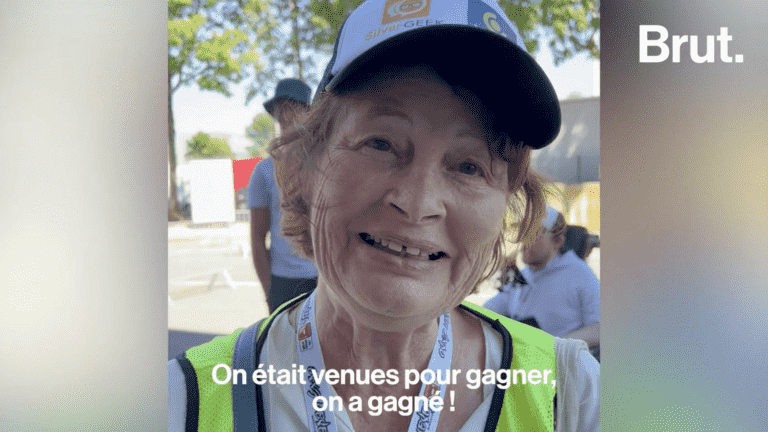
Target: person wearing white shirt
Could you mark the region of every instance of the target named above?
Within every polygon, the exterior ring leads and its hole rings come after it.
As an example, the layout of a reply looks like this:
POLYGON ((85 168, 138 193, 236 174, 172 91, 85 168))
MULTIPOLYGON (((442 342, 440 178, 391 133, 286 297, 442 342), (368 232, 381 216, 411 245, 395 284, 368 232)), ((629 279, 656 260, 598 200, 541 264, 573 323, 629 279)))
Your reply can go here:
POLYGON ((519 321, 534 320, 539 328, 557 337, 580 339, 585 341, 591 349, 599 345, 600 310, 599 305, 599 281, 587 264, 570 250, 562 254, 559 252, 565 240, 566 225, 563 215, 552 207, 548 207, 536 240, 532 243, 523 247, 522 260, 527 264, 520 272, 526 283, 506 284, 498 295, 486 302, 484 306, 501 314, 519 321))

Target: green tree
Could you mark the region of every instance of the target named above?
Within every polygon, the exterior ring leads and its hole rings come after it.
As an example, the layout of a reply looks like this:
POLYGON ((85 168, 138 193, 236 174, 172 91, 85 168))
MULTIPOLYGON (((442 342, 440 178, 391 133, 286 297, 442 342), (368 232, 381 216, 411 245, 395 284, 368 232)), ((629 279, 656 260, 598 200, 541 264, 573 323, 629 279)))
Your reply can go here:
POLYGON ((196 85, 199 89, 217 92, 227 96, 231 95, 228 88, 230 84, 237 83, 248 75, 248 67, 258 67, 258 56, 254 48, 259 38, 258 25, 254 25, 253 19, 258 19, 260 11, 264 8, 266 0, 168 0, 168 126, 170 175, 172 187, 169 202, 169 219, 180 219, 176 189, 175 131, 172 99, 175 92, 183 86, 196 85))
POLYGON ((594 58, 599 58, 599 29, 600 23, 598 6, 596 0, 499 0, 500 5, 507 15, 516 25, 524 38, 528 52, 533 54, 538 52, 540 40, 548 43, 553 56, 553 63, 557 66, 577 54, 584 52, 589 54, 594 58))
POLYGON ((234 159, 234 155, 225 139, 219 138, 213 138, 202 132, 198 132, 191 140, 187 142, 187 150, 186 157, 192 159, 217 158, 228 157, 226 158, 234 159))
POLYGON ((271 115, 265 112, 263 112, 256 115, 253 119, 251 123, 246 129, 246 136, 254 142, 253 146, 246 148, 249 150, 251 157, 266 157, 269 143, 276 135, 275 122, 271 115))
POLYGON ((269 96, 273 91, 276 84, 282 78, 297 78, 306 82, 313 90, 319 82, 324 65, 317 66, 318 57, 322 63, 329 57, 337 33, 346 16, 364 0, 270 0, 269 5, 260 21, 266 24, 263 28, 263 36, 259 41, 259 50, 263 60, 263 67, 255 76, 247 91, 246 104, 257 95, 269 96))

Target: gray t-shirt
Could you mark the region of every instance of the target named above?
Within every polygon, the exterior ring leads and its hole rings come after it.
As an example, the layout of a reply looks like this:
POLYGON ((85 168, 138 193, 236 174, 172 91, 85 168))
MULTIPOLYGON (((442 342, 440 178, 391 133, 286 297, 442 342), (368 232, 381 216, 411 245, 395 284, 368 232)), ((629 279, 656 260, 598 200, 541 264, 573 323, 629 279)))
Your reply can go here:
POLYGON ((268 207, 270 211, 270 248, 271 274, 280 277, 297 279, 302 278, 317 278, 317 271, 313 262, 296 254, 291 243, 281 235, 280 219, 281 215, 279 190, 274 179, 274 170, 272 158, 266 158, 257 164, 252 174, 248 188, 248 203, 250 208, 263 208, 268 207))

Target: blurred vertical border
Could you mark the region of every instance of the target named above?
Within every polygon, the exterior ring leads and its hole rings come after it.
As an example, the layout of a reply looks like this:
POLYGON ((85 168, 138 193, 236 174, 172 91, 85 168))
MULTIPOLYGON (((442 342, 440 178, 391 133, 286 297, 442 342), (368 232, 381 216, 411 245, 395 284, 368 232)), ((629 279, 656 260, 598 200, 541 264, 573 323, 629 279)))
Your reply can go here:
POLYGON ((105 2, 101 1, 49 2, 10 0, 0 5, 0 202, 0 274, 0 431, 79 431, 86 430, 167 431, 167 97, 167 6, 165 2, 105 2))
POLYGON ((609 431, 768 431, 768 374, 764 373, 768 364, 768 232, 768 206, 768 41, 764 29, 768 19, 768 1, 712 2, 697 0, 686 2, 601 2, 601 187, 601 273, 601 429, 609 431), (639 64, 639 25, 663 25, 671 35, 697 35, 703 54, 707 35, 718 35, 722 26, 732 35, 728 55, 743 54, 743 64, 720 62, 720 44, 715 40, 716 62, 697 64, 691 60, 689 43, 683 46, 680 63, 639 64))
MULTIPOLYGON (((0 213, 0 271, 7 277, 0 292, 0 431, 87 430, 166 430, 167 272, 167 154, 166 107, 167 15, 165 2, 31 2, 5 1, 0 9, 0 193, 4 211, 0 213)), ((683 3, 643 2, 602 2, 601 175, 602 431, 768 431, 766 360, 768 356, 768 229, 765 222, 768 181, 768 48, 764 31, 768 10, 766 1, 706 2, 701 0, 683 3), (664 25, 671 34, 717 35, 720 27, 729 27, 731 54, 744 54, 744 64, 694 64, 684 57, 682 63, 638 64, 638 25, 664 25)))

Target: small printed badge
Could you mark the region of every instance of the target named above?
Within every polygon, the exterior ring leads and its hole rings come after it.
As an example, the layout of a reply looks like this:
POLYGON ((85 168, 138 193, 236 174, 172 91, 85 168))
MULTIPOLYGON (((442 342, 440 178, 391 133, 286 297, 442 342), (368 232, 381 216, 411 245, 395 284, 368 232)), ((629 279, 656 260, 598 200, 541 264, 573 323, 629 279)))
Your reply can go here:
POLYGON ((434 384, 429 384, 425 386, 424 395, 424 397, 429 398, 430 398, 439 394, 439 390, 440 390, 439 386, 433 383, 434 384))
POLYGON ((297 336, 300 345, 300 349, 302 352, 307 350, 312 347, 312 337, 311 339, 312 334, 311 327, 309 323, 307 323, 299 329, 297 336))
POLYGON ((430 0, 387 0, 384 5, 381 24, 385 24, 411 18, 426 17, 429 15, 430 5, 430 0))

